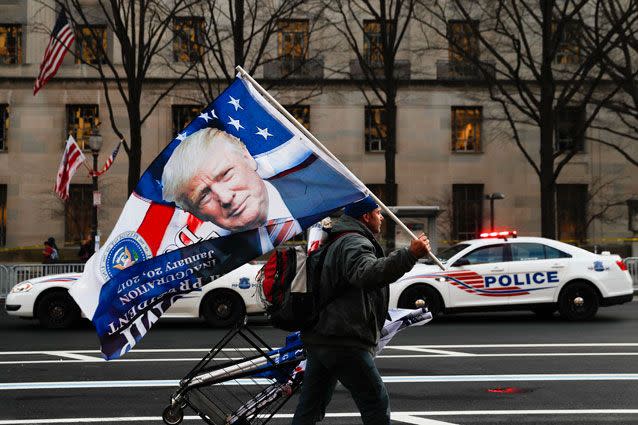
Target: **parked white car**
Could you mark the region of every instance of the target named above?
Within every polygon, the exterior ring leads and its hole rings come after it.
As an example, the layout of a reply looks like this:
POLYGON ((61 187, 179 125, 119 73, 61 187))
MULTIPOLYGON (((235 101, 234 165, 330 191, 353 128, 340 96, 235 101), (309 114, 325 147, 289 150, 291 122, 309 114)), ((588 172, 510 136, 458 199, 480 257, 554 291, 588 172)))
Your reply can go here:
POLYGON ((607 252, 596 254, 568 244, 540 237, 516 237, 516 232, 497 232, 483 235, 480 239, 470 240, 453 246, 437 255, 449 270, 443 271, 433 264, 417 264, 412 270, 390 286, 390 308, 414 308, 416 300, 424 300, 433 313, 445 313, 487 310, 518 310, 529 309, 541 316, 550 316, 557 310, 568 320, 585 320, 594 317, 599 307, 630 302, 633 297, 633 284, 626 266, 620 257, 607 252))
MULTIPOLYGON (((194 318, 203 317, 212 327, 224 327, 232 325, 242 318, 244 314, 264 314, 265 308, 258 294, 255 277, 262 264, 249 263, 217 279, 214 284, 207 284, 199 291, 193 291, 177 301, 162 317, 183 318, 194 318)), ((65 273, 26 280, 15 285, 6 298, 6 308, 8 315, 38 319, 43 326, 49 328, 66 328, 81 317, 80 309, 68 293, 68 289, 80 278, 81 273, 65 273)))

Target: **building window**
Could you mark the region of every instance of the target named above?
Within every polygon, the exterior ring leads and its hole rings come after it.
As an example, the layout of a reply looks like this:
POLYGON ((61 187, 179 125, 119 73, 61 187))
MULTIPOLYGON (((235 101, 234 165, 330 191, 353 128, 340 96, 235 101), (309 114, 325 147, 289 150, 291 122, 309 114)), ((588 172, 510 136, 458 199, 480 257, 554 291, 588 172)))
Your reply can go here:
POLYGON ((284 105, 285 109, 301 124, 308 130, 310 130, 310 105, 284 105))
POLYGON ((78 27, 76 40, 76 44, 78 51, 75 61, 76 64, 82 63, 91 64, 102 64, 106 63, 107 41, 107 35, 106 26, 102 25, 96 25, 86 26, 87 25, 78 27))
POLYGON ((557 201, 556 206, 558 222, 558 238, 563 241, 570 242, 583 242, 586 238, 586 221, 588 194, 588 186, 585 184, 558 184, 556 187, 556 197, 557 201))
MULTIPOLYGON (((384 61, 383 39, 382 32, 382 21, 378 20, 364 20, 364 59, 368 65, 374 68, 383 67, 384 61)), ((392 21, 386 21, 386 33, 391 32, 392 21)))
POLYGON ((6 104, 0 104, 0 152, 7 152, 7 138, 9 126, 9 106, 6 104))
POLYGON ((175 17, 174 22, 173 55, 176 62, 182 62, 191 63, 199 61, 203 54, 205 27, 205 22, 203 17, 190 17, 175 17))
POLYGON ((452 124, 452 152, 481 152, 481 135, 482 107, 452 107, 451 112, 452 116, 451 120, 452 124))
POLYGON ((299 70, 300 68, 308 58, 309 36, 309 21, 305 19, 297 20, 280 20, 278 23, 279 28, 278 37, 278 53, 281 60, 282 70, 283 73, 291 73, 299 70))
POLYGON ((96 128, 99 123, 99 112, 98 105, 67 105, 67 133, 73 136, 81 149, 86 150, 90 149, 88 142, 93 128, 96 128))
POLYGON ((200 112, 203 108, 201 105, 172 105, 172 112, 173 134, 173 138, 188 125, 191 121, 199 116, 200 112))
POLYGON ((7 226, 7 184, 0 184, 0 246, 6 246, 7 226))
POLYGON ((90 235, 91 231, 91 226, 93 206, 93 196, 92 185, 86 184, 71 184, 69 190, 69 199, 65 204, 65 245, 79 245, 83 239, 90 235))
POLYGON ((556 34, 559 30, 559 23, 555 21, 552 24, 552 30, 556 37, 556 53, 554 61, 558 64, 577 64, 581 62, 581 49, 580 42, 582 35, 582 22, 578 20, 566 20, 563 24, 559 34, 556 34))
POLYGON ((453 184, 453 238, 456 240, 463 240, 474 239, 480 234, 482 225, 483 197, 483 184, 453 184))
POLYGON ((0 24, 0 64, 10 65, 11 64, 22 64, 22 25, 18 24, 0 24))
POLYGON ((557 151, 569 151, 574 150, 581 153, 584 149, 585 107, 566 107, 556 111, 555 134, 555 147, 557 151))
POLYGON ((387 119, 384 107, 378 106, 368 106, 365 107, 365 152, 384 152, 386 144, 388 131, 387 130, 387 119))
MULTIPOLYGON (((372 193, 384 203, 387 203, 389 200, 387 190, 387 185, 384 183, 367 183, 366 186, 372 193)), ((397 190, 397 185, 395 182, 394 187, 395 194, 397 190)))
POLYGON ((449 43, 448 52, 450 62, 454 64, 468 64, 479 59, 480 55, 479 48, 478 29, 479 21, 455 20, 450 20, 447 26, 447 37, 449 43))

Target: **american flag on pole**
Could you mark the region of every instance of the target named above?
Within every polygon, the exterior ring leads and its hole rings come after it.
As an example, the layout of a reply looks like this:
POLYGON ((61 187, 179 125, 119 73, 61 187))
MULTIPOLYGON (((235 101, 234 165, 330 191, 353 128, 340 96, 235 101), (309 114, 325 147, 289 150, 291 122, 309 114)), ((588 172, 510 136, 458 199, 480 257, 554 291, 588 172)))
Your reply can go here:
POLYGON ((79 166, 85 161, 85 157, 81 150, 72 136, 70 135, 66 143, 65 149, 59 168, 57 175, 55 187, 55 192, 62 200, 66 201, 69 197, 69 189, 70 181, 79 166))
POLYGON ((106 161, 101 170, 94 172, 91 170, 89 174, 89 175, 94 176, 99 176, 106 172, 110 167, 114 161, 118 153, 122 143, 123 143, 123 140, 120 140, 120 141, 116 146, 106 161))
POLYGON ((50 40, 45 51, 43 60, 40 66, 40 72, 36 80, 34 87, 34 96, 56 73, 68 49, 69 49, 75 38, 73 30, 63 10, 61 11, 57 19, 54 27, 52 31, 50 40))

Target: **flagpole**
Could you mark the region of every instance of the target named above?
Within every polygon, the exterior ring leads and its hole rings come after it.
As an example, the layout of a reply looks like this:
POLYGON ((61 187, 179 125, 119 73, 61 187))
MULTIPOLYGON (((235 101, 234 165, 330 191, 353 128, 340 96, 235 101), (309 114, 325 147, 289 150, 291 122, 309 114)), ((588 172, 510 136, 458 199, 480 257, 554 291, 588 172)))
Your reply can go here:
MULTIPOLYGON (((284 108, 256 81, 240 66, 236 66, 236 70, 254 86, 263 96, 267 98, 276 109, 283 114, 286 118, 324 153, 343 167, 348 173, 349 177, 367 189, 368 194, 391 219, 405 232, 414 239, 419 239, 374 193, 371 192, 363 182, 346 167, 342 164, 340 160, 317 139, 303 126, 284 108)), ((441 270, 447 270, 441 262, 431 251, 427 251, 430 258, 441 270)))

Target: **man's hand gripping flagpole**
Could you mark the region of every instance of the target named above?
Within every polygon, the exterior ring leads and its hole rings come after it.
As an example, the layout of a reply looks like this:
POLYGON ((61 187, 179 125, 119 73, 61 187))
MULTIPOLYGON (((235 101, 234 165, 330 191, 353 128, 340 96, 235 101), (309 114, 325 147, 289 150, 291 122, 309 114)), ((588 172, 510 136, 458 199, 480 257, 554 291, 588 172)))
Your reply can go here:
MULTIPOLYGON (((236 71, 240 73, 243 78, 248 81, 280 112, 296 127, 323 152, 333 160, 342 165, 352 179, 364 186, 366 185, 355 175, 335 156, 317 139, 304 127, 284 108, 240 66, 236 66, 236 71)), ((391 219, 405 232, 413 239, 420 239, 375 195, 368 189, 368 194, 391 219)), ((440 260, 430 251, 428 251, 428 256, 442 271, 447 270, 440 260)))

